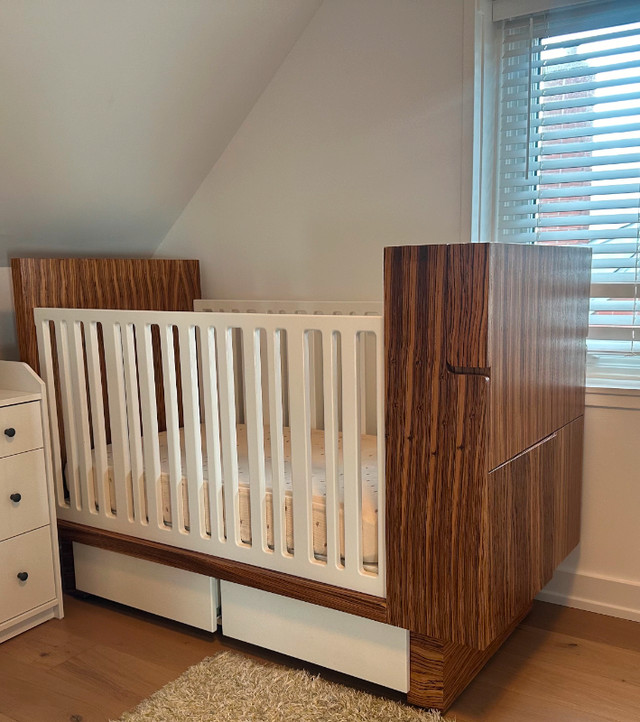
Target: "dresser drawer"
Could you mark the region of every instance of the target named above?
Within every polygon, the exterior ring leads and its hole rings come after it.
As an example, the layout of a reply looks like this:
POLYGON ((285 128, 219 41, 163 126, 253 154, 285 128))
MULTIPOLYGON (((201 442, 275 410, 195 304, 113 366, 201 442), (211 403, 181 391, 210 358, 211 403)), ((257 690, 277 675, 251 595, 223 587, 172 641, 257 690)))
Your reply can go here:
POLYGON ((49 523, 49 511, 43 449, 38 449, 26 453, 0 458, 0 541, 45 525, 49 523))
POLYGON ((55 588, 51 547, 50 528, 47 526, 0 542, 0 614, 0 622, 5 621, 28 611, 55 598, 56 594, 55 588), (24 572, 28 575, 24 581, 17 577, 24 572))
POLYGON ((11 455, 39 448, 43 446, 42 424, 40 402, 32 402, 4 407, 0 408, 0 457, 11 455))

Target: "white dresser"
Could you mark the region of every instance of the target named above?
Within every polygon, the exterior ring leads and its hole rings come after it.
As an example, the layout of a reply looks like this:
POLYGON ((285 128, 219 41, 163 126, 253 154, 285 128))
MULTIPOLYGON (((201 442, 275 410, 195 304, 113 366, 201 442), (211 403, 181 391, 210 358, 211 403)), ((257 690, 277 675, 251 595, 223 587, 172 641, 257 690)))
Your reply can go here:
POLYGON ((54 498, 51 476, 51 463, 45 390, 43 382, 27 365, 19 362, 0 361, 0 643, 9 638, 53 617, 62 618, 63 612, 54 498))

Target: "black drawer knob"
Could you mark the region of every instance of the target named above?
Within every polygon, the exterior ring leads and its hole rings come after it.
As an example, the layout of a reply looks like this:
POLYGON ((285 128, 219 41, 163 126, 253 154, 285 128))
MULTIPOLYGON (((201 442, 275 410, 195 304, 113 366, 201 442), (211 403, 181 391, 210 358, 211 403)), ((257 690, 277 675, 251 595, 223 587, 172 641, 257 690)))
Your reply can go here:
POLYGON ((22 498, 20 493, 12 493, 10 496, 11 501, 15 503, 19 503, 21 501, 21 497, 22 498))
POLYGON ((28 573, 23 571, 18 573, 17 576, 18 579, 23 582, 27 580, 28 578, 28 573))
POLYGON ((13 438, 15 436, 16 432, 15 428, 11 427, 4 430, 4 434, 9 438, 13 438))

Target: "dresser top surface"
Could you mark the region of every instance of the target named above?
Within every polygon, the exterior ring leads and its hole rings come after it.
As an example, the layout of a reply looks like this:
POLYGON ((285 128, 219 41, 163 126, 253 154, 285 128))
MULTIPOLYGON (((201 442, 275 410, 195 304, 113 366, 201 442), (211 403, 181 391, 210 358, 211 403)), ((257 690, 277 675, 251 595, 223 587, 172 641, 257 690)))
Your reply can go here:
POLYGON ((41 397, 40 393, 25 391, 10 390, 8 389, 0 388, 0 408, 12 405, 35 401, 39 401, 41 397))

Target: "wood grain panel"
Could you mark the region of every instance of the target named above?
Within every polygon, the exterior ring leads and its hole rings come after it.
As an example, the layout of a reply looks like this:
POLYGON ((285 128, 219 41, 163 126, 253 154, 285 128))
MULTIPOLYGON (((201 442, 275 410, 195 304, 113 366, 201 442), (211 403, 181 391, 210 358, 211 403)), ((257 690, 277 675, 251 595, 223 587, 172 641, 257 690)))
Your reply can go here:
POLYGON ((559 430, 549 438, 489 474, 488 534, 491 565, 491 584, 489 597, 491 608, 492 634, 497 634, 522 607, 526 604, 549 582, 558 563, 563 560, 579 541, 580 497, 582 457, 582 434, 583 420, 582 416, 559 430))
POLYGON ((465 644, 488 644, 486 621, 477 611, 488 591, 483 531, 487 473, 485 451, 488 380, 483 376, 453 374, 448 369, 445 355, 447 255, 446 246, 388 248, 385 252, 386 425, 387 543, 387 595, 390 623, 429 636, 465 644))
POLYGON ((40 307, 152 310, 193 310, 193 300, 200 297, 199 261, 195 260, 92 258, 83 259, 71 258, 50 259, 12 258, 11 265, 20 357, 35 370, 39 369, 37 343, 32 309, 40 307))
POLYGON ((445 711, 495 653, 520 622, 530 612, 531 604, 521 611, 512 622, 486 649, 481 651, 465 646, 433 639, 420 634, 410 633, 410 688, 406 698, 409 703, 426 708, 434 708, 445 711))
POLYGON ((483 244, 390 248, 385 251, 386 435, 387 532, 388 559, 387 586, 389 622, 429 637, 483 649, 508 627, 519 610, 528 604, 575 541, 580 507, 580 434, 564 431, 548 448, 536 445, 583 413, 584 356, 588 302, 588 254, 576 249, 521 247, 513 249, 483 244), (496 466, 499 470, 493 478, 488 471, 496 466), (498 464, 505 452, 513 455, 498 464))
POLYGON ((58 520, 59 535, 62 540, 71 541, 93 546, 240 584, 334 609, 381 622, 386 622, 387 616, 385 599, 298 577, 212 556, 207 554, 190 551, 113 532, 100 530, 84 525, 58 520))
POLYGON ((491 380, 491 413, 489 431, 489 468, 494 469, 584 413, 585 356, 590 286, 591 252, 583 248, 553 247, 496 244, 490 246, 490 310, 487 343, 491 380))
MULTIPOLYGON (((39 373, 39 363, 35 325, 33 315, 34 308, 67 308, 157 310, 193 310, 193 300, 200 297, 199 261, 192 260, 93 258, 85 259, 69 258, 53 259, 15 258, 11 261, 13 283, 13 292, 20 357, 39 373)), ((162 368, 158 334, 154 333, 155 344, 154 361, 159 430, 165 429, 164 394, 162 379, 162 368)), ((63 463, 66 457, 62 415, 59 415, 59 431, 63 463)), ((108 406, 105 400, 107 431, 109 437, 108 406)), ((57 378, 57 359, 54 353, 54 374, 57 378)), ((55 389, 60 408, 59 388, 55 389)), ((104 378, 104 358, 100 361, 104 378)))

